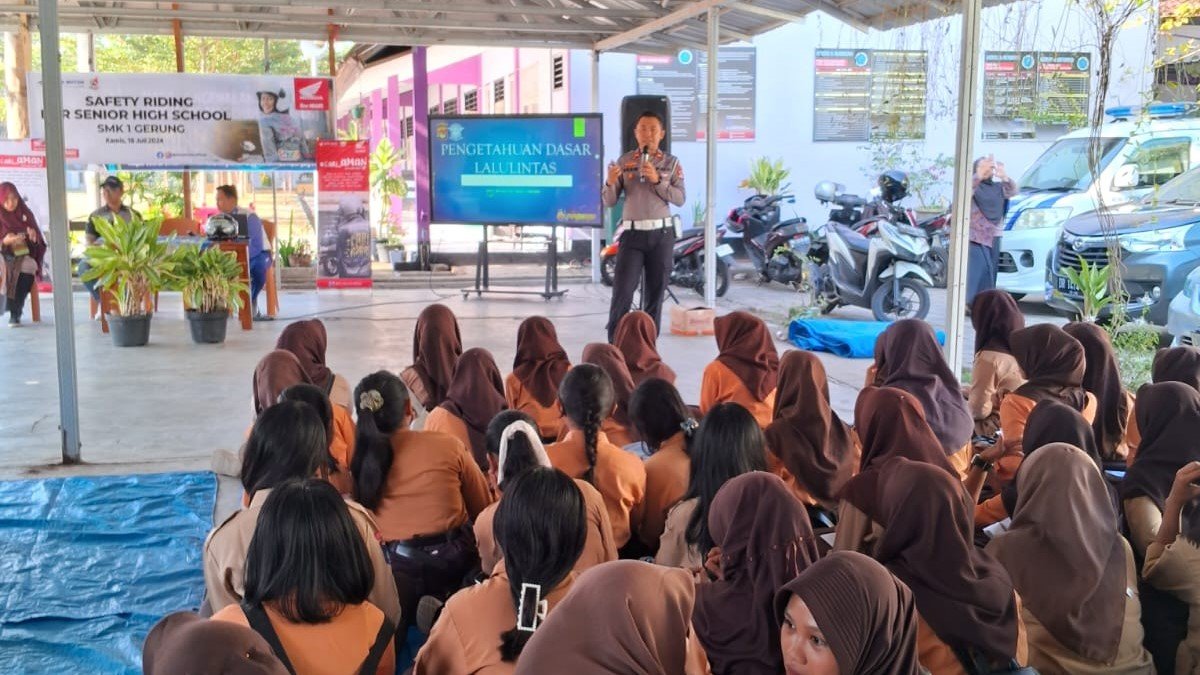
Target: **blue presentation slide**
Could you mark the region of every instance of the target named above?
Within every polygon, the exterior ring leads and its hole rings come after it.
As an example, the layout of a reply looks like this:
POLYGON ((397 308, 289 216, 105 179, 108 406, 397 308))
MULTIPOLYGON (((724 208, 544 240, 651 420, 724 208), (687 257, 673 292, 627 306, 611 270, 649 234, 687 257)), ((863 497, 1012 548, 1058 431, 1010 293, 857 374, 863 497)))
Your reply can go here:
POLYGON ((595 227, 602 226, 602 117, 596 113, 575 115, 479 116, 434 117, 430 121, 430 155, 432 222, 443 224, 514 224, 595 227))

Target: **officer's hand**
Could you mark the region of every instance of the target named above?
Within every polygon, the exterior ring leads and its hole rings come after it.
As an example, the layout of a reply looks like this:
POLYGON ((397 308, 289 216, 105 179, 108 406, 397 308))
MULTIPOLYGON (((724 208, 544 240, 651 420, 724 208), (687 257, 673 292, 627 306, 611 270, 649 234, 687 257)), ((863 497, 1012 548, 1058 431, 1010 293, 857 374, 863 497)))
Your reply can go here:
POLYGON ((611 162, 608 166, 606 183, 610 185, 615 185, 620 176, 621 170, 617 162, 611 162))
POLYGON ((649 162, 643 162, 641 170, 641 174, 649 183, 658 183, 660 179, 660 176, 656 168, 649 162))

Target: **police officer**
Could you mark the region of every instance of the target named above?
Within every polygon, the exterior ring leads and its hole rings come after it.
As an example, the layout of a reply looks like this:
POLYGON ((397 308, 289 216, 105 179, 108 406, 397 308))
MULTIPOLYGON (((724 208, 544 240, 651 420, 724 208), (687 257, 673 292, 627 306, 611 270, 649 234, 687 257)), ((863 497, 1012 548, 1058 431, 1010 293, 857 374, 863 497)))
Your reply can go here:
POLYGON ((661 151, 659 146, 666 132, 662 118, 654 112, 645 112, 637 120, 634 133, 639 147, 609 165, 602 196, 605 206, 614 206, 623 191, 626 197, 620 228, 625 228, 620 240, 614 276, 609 322, 607 328, 610 343, 618 322, 630 309, 635 288, 644 275, 643 308, 654 320, 657 328, 661 329, 661 309, 673 262, 673 246, 676 235, 669 205, 682 206, 686 200, 683 171, 677 158, 661 151))

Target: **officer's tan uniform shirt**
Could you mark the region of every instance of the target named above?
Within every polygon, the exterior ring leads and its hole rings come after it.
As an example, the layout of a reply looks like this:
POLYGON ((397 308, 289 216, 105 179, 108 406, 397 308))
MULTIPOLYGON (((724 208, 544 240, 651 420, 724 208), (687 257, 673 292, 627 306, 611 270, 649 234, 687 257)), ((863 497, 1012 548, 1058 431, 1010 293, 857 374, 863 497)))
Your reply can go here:
POLYGON ((686 199, 683 171, 679 159, 660 150, 651 154, 651 162, 659 172, 660 183, 642 182, 640 176, 642 154, 639 150, 624 154, 618 160, 621 171, 615 185, 605 184, 602 190, 603 205, 610 207, 615 205, 620 194, 624 192, 626 199, 623 211, 623 220, 645 220, 671 217, 669 204, 682 207, 686 199))

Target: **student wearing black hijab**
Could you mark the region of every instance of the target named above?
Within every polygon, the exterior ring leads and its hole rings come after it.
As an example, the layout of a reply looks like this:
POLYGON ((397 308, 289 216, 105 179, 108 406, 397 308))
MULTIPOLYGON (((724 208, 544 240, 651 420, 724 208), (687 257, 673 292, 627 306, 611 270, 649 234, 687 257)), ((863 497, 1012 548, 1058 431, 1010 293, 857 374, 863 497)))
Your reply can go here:
POLYGON ((968 263, 968 277, 966 303, 969 309, 977 293, 995 288, 998 269, 999 240, 1004 227, 1004 219, 1010 199, 1018 193, 1017 185, 1005 172, 1004 163, 996 162, 993 155, 977 159, 974 164, 973 191, 970 222, 970 241, 968 263))

